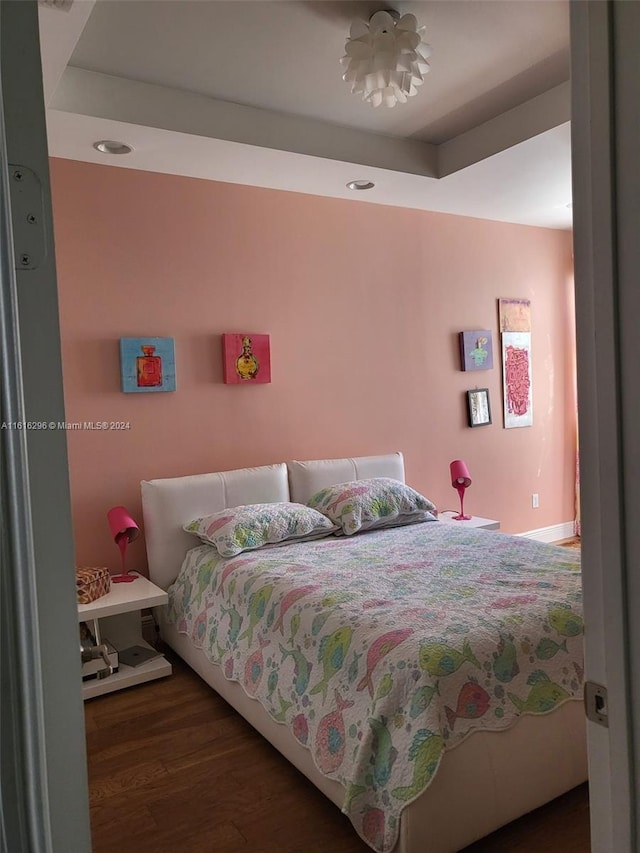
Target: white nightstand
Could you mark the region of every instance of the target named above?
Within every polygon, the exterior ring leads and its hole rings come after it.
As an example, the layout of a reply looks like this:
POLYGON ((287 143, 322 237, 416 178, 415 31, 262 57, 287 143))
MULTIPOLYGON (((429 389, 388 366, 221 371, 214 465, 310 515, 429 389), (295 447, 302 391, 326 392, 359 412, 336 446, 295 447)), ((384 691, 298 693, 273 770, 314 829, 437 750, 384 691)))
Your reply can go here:
POLYGON ((450 511, 439 513, 438 518, 440 521, 457 525, 461 527, 494 530, 500 530, 500 522, 497 520, 476 516, 472 516, 470 519, 457 521, 453 517, 458 512, 450 511))
MULTIPOLYGON (((112 583, 109 593, 88 604, 78 605, 78 622, 92 621, 97 642, 106 639, 119 651, 134 645, 150 647, 142 638, 140 610, 167 604, 168 598, 167 593, 142 576, 138 576, 136 581, 128 583, 112 583)), ((118 672, 104 678, 84 681, 82 689, 84 699, 90 698, 155 679, 171 675, 172 666, 162 655, 136 667, 130 667, 120 662, 118 672)))

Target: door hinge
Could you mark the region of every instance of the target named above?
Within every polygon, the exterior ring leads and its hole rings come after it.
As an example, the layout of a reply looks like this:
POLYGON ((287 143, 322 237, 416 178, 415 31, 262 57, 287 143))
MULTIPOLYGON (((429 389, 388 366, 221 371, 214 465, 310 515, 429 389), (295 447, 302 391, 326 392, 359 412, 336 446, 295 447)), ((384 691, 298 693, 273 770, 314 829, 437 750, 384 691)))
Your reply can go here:
POLYGON ((15 270, 33 270, 38 268, 46 256, 45 219, 42 187, 39 177, 29 168, 15 164, 9 164, 10 190, 10 199, 15 250, 15 270))
POLYGON ((593 682, 587 681, 584 685, 584 700, 586 716, 591 721, 608 728, 608 696, 606 687, 597 684, 593 682))

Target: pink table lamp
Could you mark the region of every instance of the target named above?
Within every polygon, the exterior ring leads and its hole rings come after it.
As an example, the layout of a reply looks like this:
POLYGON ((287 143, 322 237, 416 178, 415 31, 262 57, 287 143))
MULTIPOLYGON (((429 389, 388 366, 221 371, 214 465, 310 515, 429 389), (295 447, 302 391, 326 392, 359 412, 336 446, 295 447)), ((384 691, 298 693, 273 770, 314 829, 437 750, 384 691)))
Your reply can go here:
POLYGON ((472 483, 467 466, 462 460, 454 460, 450 465, 450 472, 452 485, 458 492, 460 500, 460 514, 453 516, 453 520, 469 520, 471 517, 464 514, 463 506, 465 490, 472 483))
POLYGON ((136 580, 137 576, 125 571, 125 557, 128 544, 136 539, 139 534, 139 530, 138 526, 131 516, 126 508, 122 506, 117 506, 110 509, 107 514, 111 534, 119 548, 121 553, 122 569, 122 573, 111 577, 111 582, 131 582, 136 580))

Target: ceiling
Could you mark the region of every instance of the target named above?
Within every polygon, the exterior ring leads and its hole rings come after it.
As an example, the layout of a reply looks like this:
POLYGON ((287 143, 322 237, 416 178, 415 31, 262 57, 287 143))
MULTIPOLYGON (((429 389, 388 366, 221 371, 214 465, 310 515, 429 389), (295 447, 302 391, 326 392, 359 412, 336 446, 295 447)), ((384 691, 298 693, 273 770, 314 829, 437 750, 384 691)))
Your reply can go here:
POLYGON ((560 0, 450 0, 393 3, 316 0, 92 0, 48 0, 40 3, 41 46, 50 153, 54 156, 337 197, 355 198, 345 183, 364 178, 375 181, 375 189, 357 193, 358 200, 557 228, 571 228, 569 45, 568 1, 560 0), (417 95, 405 104, 375 110, 350 93, 339 64, 351 21, 388 6, 414 14, 426 28, 425 40, 432 46, 431 69, 417 95), (135 149, 127 156, 103 155, 92 148, 94 141, 107 138, 126 142, 135 149))

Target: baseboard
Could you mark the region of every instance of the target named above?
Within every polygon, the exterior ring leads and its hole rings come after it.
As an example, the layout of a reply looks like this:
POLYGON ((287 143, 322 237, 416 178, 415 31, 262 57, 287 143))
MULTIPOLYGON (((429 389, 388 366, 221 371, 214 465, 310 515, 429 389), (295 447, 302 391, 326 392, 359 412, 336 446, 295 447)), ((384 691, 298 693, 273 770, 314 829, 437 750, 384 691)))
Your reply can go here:
POLYGON ((575 521, 566 522, 521 533, 517 534, 518 535, 548 543, 558 542, 575 536, 575 521))

